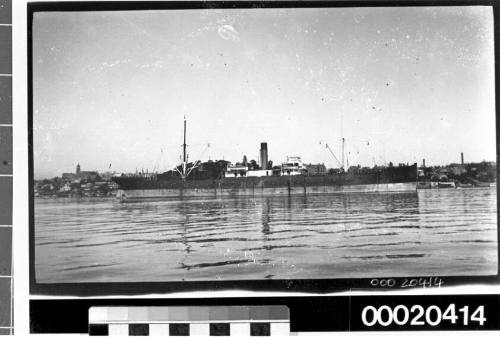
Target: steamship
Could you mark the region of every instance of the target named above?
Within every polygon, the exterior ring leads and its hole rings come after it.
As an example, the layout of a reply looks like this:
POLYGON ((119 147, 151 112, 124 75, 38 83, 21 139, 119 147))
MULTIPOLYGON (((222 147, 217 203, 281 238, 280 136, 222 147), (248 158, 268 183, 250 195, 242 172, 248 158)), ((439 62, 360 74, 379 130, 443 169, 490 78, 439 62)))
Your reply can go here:
POLYGON ((344 171, 343 167, 333 172, 310 173, 299 157, 289 157, 279 166, 273 166, 268 160, 267 143, 261 143, 260 154, 260 165, 244 163, 235 165, 223 160, 203 162, 188 162, 186 150, 186 120, 184 120, 184 137, 182 159, 182 163, 172 170, 159 174, 150 173, 124 174, 112 178, 119 186, 116 197, 122 201, 151 200, 205 197, 237 197, 241 196, 298 195, 367 192, 385 193, 390 192, 416 192, 417 180, 417 164, 382 167, 374 168, 367 171, 344 171))

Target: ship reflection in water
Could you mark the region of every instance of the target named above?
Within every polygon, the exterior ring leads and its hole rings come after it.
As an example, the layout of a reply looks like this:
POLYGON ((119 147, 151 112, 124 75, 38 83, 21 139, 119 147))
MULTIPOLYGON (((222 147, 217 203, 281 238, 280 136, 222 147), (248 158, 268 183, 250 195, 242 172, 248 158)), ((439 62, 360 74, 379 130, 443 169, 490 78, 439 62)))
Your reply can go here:
POLYGON ((113 200, 37 199, 35 205, 36 278, 39 283, 64 282, 96 282, 263 279, 380 277, 385 276, 482 275, 497 274, 497 252, 496 187, 458 190, 423 190, 418 193, 318 195, 308 196, 245 198, 127 203, 119 203, 113 200))

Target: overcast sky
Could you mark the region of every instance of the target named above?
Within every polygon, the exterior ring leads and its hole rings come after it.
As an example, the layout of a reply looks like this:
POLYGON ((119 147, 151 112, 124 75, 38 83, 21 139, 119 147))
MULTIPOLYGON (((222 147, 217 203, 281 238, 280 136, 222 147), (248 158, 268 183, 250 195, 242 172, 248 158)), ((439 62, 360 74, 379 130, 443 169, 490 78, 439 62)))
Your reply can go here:
POLYGON ((346 137, 346 151, 350 164, 370 165, 390 162, 420 162, 425 157, 428 165, 458 162, 462 151, 467 161, 496 160, 495 132, 493 18, 491 7, 387 8, 258 9, 35 13, 33 26, 34 156, 35 178, 50 177, 74 171, 77 163, 85 170, 132 172, 138 169, 164 171, 178 164, 181 152, 183 116, 188 120, 187 144, 191 160, 224 159, 237 162, 246 154, 249 159, 258 158, 260 142, 267 142, 270 160, 280 164, 288 156, 301 156, 304 162, 323 162, 329 167, 338 167, 338 163, 323 145, 328 142, 337 157, 341 156, 340 136, 346 137))

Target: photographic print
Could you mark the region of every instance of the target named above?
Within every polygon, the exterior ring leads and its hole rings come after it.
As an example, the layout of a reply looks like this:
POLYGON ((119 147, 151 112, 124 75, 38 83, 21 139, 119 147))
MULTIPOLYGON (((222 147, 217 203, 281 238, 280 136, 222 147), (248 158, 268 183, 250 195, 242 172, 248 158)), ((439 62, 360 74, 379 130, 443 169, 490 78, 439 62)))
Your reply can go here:
POLYGON ((31 29, 32 53, 32 118, 34 278, 38 284, 105 282, 153 282, 377 278, 381 277, 498 275, 494 44, 492 7, 467 6, 463 7, 223 8, 34 12, 31 29))

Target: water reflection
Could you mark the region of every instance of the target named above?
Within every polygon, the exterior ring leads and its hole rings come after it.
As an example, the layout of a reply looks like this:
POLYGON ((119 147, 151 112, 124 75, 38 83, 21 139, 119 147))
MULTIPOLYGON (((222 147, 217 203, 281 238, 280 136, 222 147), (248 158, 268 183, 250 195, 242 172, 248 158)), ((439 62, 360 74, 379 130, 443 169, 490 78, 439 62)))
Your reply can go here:
POLYGON ((295 278, 373 277, 377 275, 428 275, 437 274, 460 275, 464 273, 490 273, 496 267, 496 193, 494 189, 447 190, 424 190, 418 193, 370 194, 344 194, 317 196, 281 196, 257 198, 211 199, 120 204, 112 200, 36 200, 35 207, 36 266, 37 278, 42 282, 139 281, 295 278))

